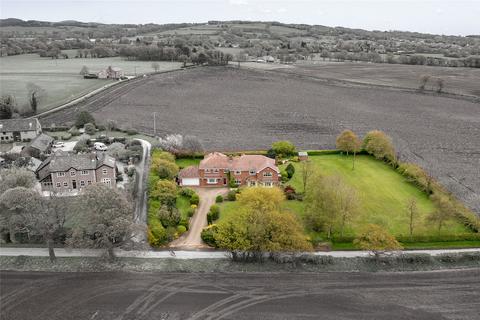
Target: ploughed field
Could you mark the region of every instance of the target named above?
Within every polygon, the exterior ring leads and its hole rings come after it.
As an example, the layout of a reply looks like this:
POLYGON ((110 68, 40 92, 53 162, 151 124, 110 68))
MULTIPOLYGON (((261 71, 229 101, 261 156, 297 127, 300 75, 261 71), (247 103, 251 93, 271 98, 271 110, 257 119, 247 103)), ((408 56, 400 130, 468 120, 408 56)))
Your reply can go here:
MULTIPOLYGON (((351 129, 361 136, 373 129, 383 130, 392 137, 402 160, 414 162, 422 166, 473 209, 480 213, 480 103, 456 98, 376 87, 339 85, 302 76, 291 70, 259 70, 210 67, 152 76, 135 84, 129 89, 111 96, 96 103, 86 103, 75 110, 91 110, 97 119, 115 119, 122 127, 133 127, 145 133, 153 134, 153 113, 156 112, 157 134, 179 133, 199 136, 207 150, 231 150, 266 149, 275 141, 282 139, 292 140, 300 149, 327 149, 335 147, 335 138, 343 129, 351 129)), ((43 124, 73 122, 75 112, 70 109, 53 114, 42 120, 43 124)))

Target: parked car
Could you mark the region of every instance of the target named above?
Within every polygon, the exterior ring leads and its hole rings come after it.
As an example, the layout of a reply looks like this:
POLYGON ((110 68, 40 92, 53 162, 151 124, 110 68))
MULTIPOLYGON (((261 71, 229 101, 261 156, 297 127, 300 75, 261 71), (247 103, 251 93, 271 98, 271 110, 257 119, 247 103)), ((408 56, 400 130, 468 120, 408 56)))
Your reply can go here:
POLYGON ((108 150, 107 146, 103 143, 99 142, 95 142, 94 145, 94 149, 98 151, 106 151, 108 150))
POLYGON ((54 148, 61 148, 65 147, 65 143, 61 141, 56 141, 58 142, 54 142, 52 146, 54 148))

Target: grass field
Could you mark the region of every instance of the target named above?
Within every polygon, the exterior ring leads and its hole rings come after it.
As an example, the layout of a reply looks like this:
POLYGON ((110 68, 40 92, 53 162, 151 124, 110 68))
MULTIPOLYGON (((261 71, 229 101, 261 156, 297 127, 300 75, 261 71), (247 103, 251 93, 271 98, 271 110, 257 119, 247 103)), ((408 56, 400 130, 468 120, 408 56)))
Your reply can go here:
POLYGON ((188 221, 188 214, 187 212, 190 207, 190 201, 188 197, 183 196, 179 196, 176 200, 176 207, 180 212, 182 219, 187 219, 188 221))
MULTIPOLYGON (((75 59, 73 50, 68 50, 71 59, 58 59, 42 58, 35 54, 28 54, 4 57, 0 57, 0 95, 10 94, 15 96, 17 103, 20 107, 28 104, 28 95, 27 84, 32 83, 42 88, 46 93, 40 101, 39 111, 46 110, 74 99, 112 82, 110 80, 84 79, 79 73, 83 65, 87 66, 90 72, 97 72, 110 66, 121 67, 126 75, 132 75, 152 72, 151 62, 143 61, 128 61, 118 57, 93 59, 89 58, 75 59)), ((160 71, 172 70, 180 67, 181 63, 159 62, 160 71)))
MULTIPOLYGON (((412 198, 416 200, 419 212, 419 216, 415 228, 414 235, 441 237, 445 235, 451 235, 468 233, 464 226, 455 221, 449 221, 439 233, 436 226, 428 222, 426 218, 429 213, 434 210, 433 204, 425 194, 389 166, 366 155, 357 156, 356 169, 352 171, 351 166, 351 157, 339 155, 310 156, 314 170, 329 175, 335 174, 341 176, 345 182, 357 190, 360 206, 360 213, 354 218, 345 231, 345 236, 356 236, 366 224, 372 223, 381 225, 396 236, 408 236, 409 221, 406 206, 408 200, 412 198)), ((480 245, 479 241, 455 241, 451 242, 427 242, 409 243, 406 247, 410 249, 419 248, 458 247, 472 247, 480 245)), ((303 221, 305 210, 305 203, 300 201, 284 201, 283 208, 294 213, 303 221)), ((239 209, 238 202, 223 202, 221 206, 220 221, 233 214, 239 209)), ((297 172, 287 184, 293 186, 298 192, 302 192, 301 176, 299 163, 294 163, 297 172)), ((311 238, 322 238, 322 234, 311 230, 305 224, 305 231, 311 238)), ((352 243, 341 243, 333 245, 335 249, 354 249, 352 243)))

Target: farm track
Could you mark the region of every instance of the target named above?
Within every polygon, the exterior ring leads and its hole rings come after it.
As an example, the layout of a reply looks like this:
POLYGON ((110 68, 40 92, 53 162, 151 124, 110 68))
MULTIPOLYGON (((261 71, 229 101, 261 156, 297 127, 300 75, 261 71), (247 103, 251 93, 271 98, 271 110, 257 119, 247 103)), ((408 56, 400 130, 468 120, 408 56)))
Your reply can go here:
POLYGON ((41 118, 42 124, 73 122, 75 113, 81 110, 93 112, 98 119, 114 119, 123 127, 132 127, 145 134, 153 134, 153 112, 157 112, 157 134, 163 135, 171 133, 190 134, 200 138, 207 150, 245 150, 266 149, 274 140, 289 139, 302 149, 315 149, 334 148, 335 137, 344 129, 351 129, 361 136, 373 129, 383 130, 392 137, 402 160, 418 163, 471 208, 480 213, 480 128, 480 104, 462 96, 452 99, 451 95, 421 94, 412 89, 394 88, 371 85, 354 85, 341 80, 327 80, 302 74, 298 75, 280 70, 260 70, 211 67, 151 76, 144 81, 131 83, 99 94, 73 108, 68 108, 41 118))

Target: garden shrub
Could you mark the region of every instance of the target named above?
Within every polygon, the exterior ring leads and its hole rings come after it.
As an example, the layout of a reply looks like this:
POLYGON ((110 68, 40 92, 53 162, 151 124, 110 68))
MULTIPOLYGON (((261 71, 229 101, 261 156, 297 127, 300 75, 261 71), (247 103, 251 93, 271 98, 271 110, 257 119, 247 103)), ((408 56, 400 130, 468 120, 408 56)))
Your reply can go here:
POLYGON ((195 211, 195 209, 191 208, 190 207, 187 211, 187 216, 190 218, 194 215, 195 211))
POLYGON ((224 199, 222 195, 217 195, 216 199, 215 200, 216 203, 221 203, 225 200, 224 199))
POLYGON ((213 247, 217 247, 217 246, 214 235, 215 235, 216 229, 217 228, 215 224, 212 224, 203 229, 201 233, 201 237, 204 242, 208 245, 213 247))
POLYGON ((69 133, 73 136, 78 136, 80 135, 80 131, 77 129, 78 128, 74 126, 72 127, 68 130, 68 134, 69 133))
POLYGON ((186 197, 191 198, 195 192, 194 190, 189 188, 183 187, 182 189, 181 187, 180 194, 181 196, 185 196, 186 197))
POLYGON ((65 140, 69 140, 73 137, 72 136, 70 133, 66 133, 60 137, 62 138, 60 139, 65 140))
POLYGON ((178 225, 181 219, 181 216, 179 211, 175 208, 170 208, 165 205, 163 205, 158 212, 158 217, 163 226, 165 227, 178 225))
POLYGON ((124 131, 128 134, 126 135, 134 135, 138 134, 138 131, 132 128, 128 129, 124 131))
POLYGON ((287 173, 287 177, 290 179, 292 178, 295 172, 295 168, 293 164, 291 163, 289 163, 285 169, 286 173, 287 173))
POLYGON ((95 120, 94 118, 89 112, 85 111, 81 111, 81 112, 77 114, 75 122, 75 126, 78 128, 80 128, 84 126, 85 124, 90 123, 95 124, 95 120))
POLYGON ((187 231, 189 228, 189 223, 188 219, 184 218, 182 218, 179 223, 179 225, 181 225, 185 227, 187 231))
POLYGON ((94 135, 96 131, 96 128, 94 124, 92 123, 87 123, 84 125, 85 133, 89 135, 94 135))
POLYGON ((207 220, 209 224, 213 223, 214 221, 218 220, 218 219, 220 215, 220 207, 217 205, 213 205, 210 207, 210 211, 207 214, 207 220))
POLYGON ((177 231, 179 235, 181 235, 187 231, 186 227, 183 225, 178 225, 177 227, 177 231))
POLYGON ((200 199, 198 195, 199 194, 194 193, 191 197, 190 200, 190 204, 198 205, 200 201, 200 199))
POLYGON ((227 199, 229 201, 236 201, 237 191, 238 190, 231 190, 228 192, 227 199))
POLYGON ((167 234, 165 229, 162 224, 158 221, 158 219, 153 218, 149 218, 148 225, 147 236, 149 244, 154 247, 157 247, 163 244, 164 244, 167 239, 167 234))

